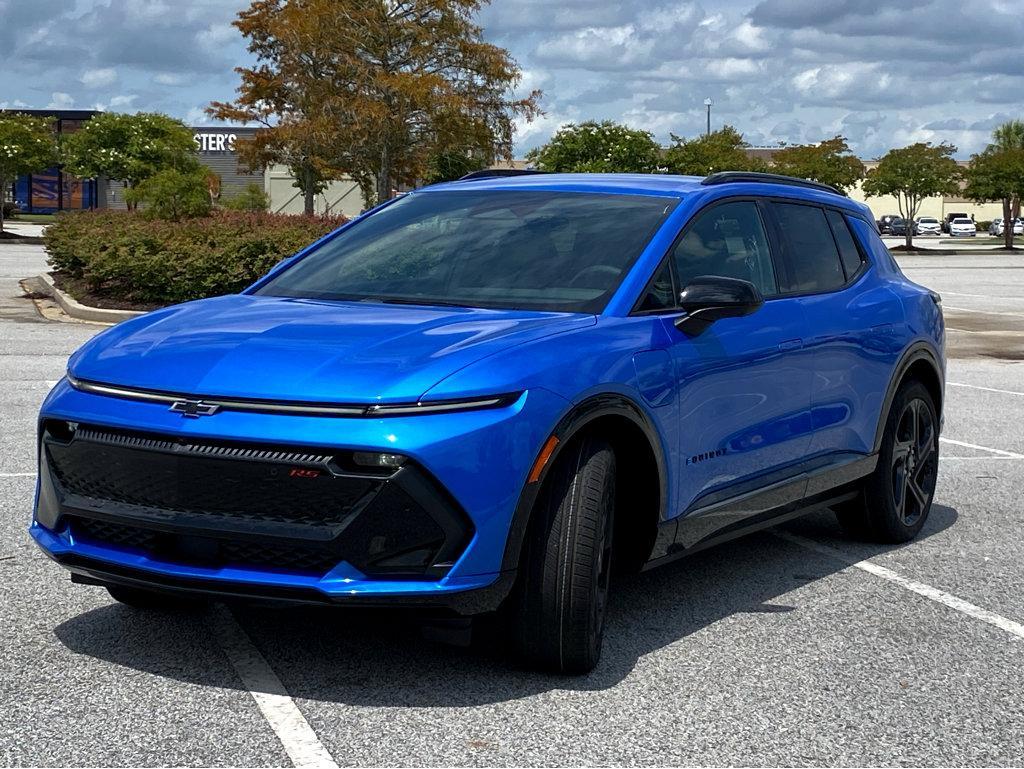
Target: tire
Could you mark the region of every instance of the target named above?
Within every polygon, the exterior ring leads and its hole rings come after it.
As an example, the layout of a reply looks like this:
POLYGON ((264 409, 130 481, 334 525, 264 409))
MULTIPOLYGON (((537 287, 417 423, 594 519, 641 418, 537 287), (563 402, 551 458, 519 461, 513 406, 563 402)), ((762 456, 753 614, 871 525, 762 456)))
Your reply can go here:
POLYGON ((896 544, 912 540, 922 529, 930 512, 937 479, 939 450, 936 408, 930 392, 920 382, 912 380, 903 384, 893 400, 887 419, 877 466, 873 474, 864 480, 858 497, 835 510, 843 529, 856 538, 883 543, 896 544))
POLYGON ((200 599, 191 599, 166 593, 119 585, 108 585, 106 589, 112 598, 121 603, 132 608, 146 610, 187 610, 201 608, 205 602, 200 599))
POLYGON ((597 665, 601 651, 610 574, 615 491, 615 455, 604 440, 585 437, 559 456, 534 507, 520 568, 520 581, 511 599, 510 634, 514 655, 529 668, 564 674, 586 674, 597 665))

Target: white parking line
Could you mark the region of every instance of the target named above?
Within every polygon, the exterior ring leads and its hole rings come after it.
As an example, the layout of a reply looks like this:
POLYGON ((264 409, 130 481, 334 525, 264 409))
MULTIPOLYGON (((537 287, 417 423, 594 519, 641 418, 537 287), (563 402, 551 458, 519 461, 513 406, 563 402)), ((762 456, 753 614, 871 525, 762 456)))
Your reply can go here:
POLYGON ((943 305, 943 309, 972 313, 1000 316, 1024 317, 1024 313, 1014 312, 994 311, 990 311, 967 308, 958 307, 947 305, 943 305))
POLYGON ((295 768, 320 767, 326 769, 337 769, 337 765, 302 714, 276 674, 228 609, 221 604, 213 609, 212 627, 217 641, 284 748, 295 768))
POLYGON ((975 298, 983 298, 988 300, 1011 301, 1024 301, 1024 297, 1016 296, 1006 296, 984 295, 969 293, 964 293, 944 290, 940 292, 942 295, 959 296, 975 298))
POLYGON ((1019 459, 1024 459, 1024 454, 1017 453, 983 446, 951 439, 940 437, 940 442, 958 446, 970 448, 989 452, 1004 457, 1019 459))
POLYGON ((34 477, 38 474, 34 472, 30 472, 26 473, 0 473, 0 478, 5 478, 28 477, 34 477))
POLYGON ((867 560, 854 561, 838 550, 788 532, 775 531, 776 536, 810 550, 846 563, 851 567, 859 569, 894 583, 905 589, 976 619, 994 626, 1010 634, 1018 639, 1024 640, 1024 625, 971 603, 961 598, 924 583, 905 577, 892 570, 867 560))
POLYGON ((947 381, 947 386, 951 386, 968 388, 1011 395, 1024 396, 1024 392, 1014 391, 996 388, 987 387, 955 382, 951 382, 947 381))

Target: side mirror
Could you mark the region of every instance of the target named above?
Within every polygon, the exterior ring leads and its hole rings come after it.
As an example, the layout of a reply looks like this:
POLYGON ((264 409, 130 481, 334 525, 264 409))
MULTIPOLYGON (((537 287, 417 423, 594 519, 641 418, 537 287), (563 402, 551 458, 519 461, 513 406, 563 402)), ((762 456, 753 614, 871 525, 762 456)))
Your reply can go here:
POLYGON ((719 276, 700 276, 693 279, 680 293, 680 306, 687 313, 675 321, 676 328, 690 335, 699 334, 714 322, 722 318, 747 316, 763 306, 764 300, 758 289, 751 282, 739 279, 719 276))

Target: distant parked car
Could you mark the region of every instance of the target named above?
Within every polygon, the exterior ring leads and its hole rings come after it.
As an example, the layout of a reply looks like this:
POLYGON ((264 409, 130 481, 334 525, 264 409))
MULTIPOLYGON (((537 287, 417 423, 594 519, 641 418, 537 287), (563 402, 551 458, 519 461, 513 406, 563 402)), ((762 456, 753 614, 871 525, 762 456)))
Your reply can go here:
POLYGON ((888 234, 895 236, 905 236, 907 231, 908 222, 900 217, 893 218, 895 219, 890 220, 888 228, 889 230, 888 234))
MULTIPOLYGON (((1004 233, 1004 225, 1002 217, 993 220, 988 229, 988 234, 995 236, 1002 236, 1004 233)), ((1024 220, 1018 218, 1013 221, 1013 235, 1024 235, 1024 220)))
POLYGON ((876 222, 880 233, 884 235, 889 235, 893 234, 891 230, 891 223, 895 220, 901 220, 901 217, 897 215, 884 215, 876 222))
POLYGON ((951 221, 949 225, 949 232, 952 237, 975 237, 977 233, 977 229, 973 220, 965 217, 959 217, 951 221))
POLYGON ((955 219, 962 218, 970 219, 967 213, 959 212, 954 212, 946 215, 942 222, 942 232, 951 233, 950 223, 955 219))
POLYGON ((941 234, 941 224, 935 217, 919 217, 916 221, 914 227, 914 235, 932 235, 937 236, 941 234))

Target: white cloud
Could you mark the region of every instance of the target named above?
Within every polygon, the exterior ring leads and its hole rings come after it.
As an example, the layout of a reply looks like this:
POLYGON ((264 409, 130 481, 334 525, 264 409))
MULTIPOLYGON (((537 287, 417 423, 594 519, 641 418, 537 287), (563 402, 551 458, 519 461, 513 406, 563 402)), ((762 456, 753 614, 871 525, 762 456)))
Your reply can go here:
POLYGON ((94 89, 106 87, 115 83, 118 78, 117 70, 113 68, 107 67, 108 68, 90 69, 84 71, 79 80, 86 88, 94 89))
POLYGON ((51 96, 51 101, 47 106, 48 109, 72 109, 75 103, 75 99, 69 94, 65 92, 53 92, 51 96))

